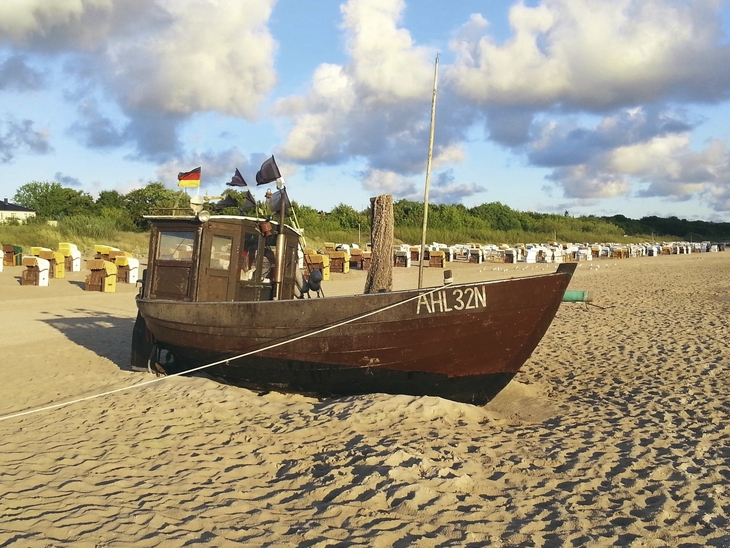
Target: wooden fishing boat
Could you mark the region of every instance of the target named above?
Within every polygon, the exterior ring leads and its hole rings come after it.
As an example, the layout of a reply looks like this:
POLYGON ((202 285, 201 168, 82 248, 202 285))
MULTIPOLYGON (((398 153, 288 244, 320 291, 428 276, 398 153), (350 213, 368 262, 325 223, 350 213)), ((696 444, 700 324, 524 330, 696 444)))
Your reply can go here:
POLYGON ((139 313, 133 336, 132 366, 171 372, 184 371, 214 363, 206 372, 229 383, 258 390, 290 391, 319 396, 348 395, 381 392, 394 394, 431 395, 474 404, 486 403, 508 384, 543 337, 559 307, 576 265, 562 263, 554 273, 520 278, 371 294, 317 298, 297 298, 301 283, 298 252, 299 232, 285 224, 240 216, 190 217, 150 217, 151 229, 149 260, 143 285, 137 300, 139 313))

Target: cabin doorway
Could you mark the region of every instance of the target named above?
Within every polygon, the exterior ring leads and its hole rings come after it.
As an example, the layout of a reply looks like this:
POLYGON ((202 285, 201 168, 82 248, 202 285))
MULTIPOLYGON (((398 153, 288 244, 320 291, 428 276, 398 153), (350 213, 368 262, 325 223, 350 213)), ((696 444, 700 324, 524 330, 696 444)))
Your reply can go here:
POLYGON ((198 295, 198 301, 213 302, 234 301, 235 297, 238 268, 238 259, 240 252, 241 242, 240 231, 211 222, 204 226, 201 253, 201 271, 198 295))
MULTIPOLYGON (((237 293, 236 300, 241 301, 251 301, 270 300, 272 296, 272 278, 275 266, 275 252, 271 245, 272 237, 265 237, 258 232, 245 229, 243 235, 237 293)), ((275 244, 275 236, 273 240, 275 244)))
POLYGON ((192 300, 195 287, 195 264, 197 260, 196 246, 197 232, 186 227, 171 225, 163 229, 155 229, 153 233, 150 256, 154 257, 150 274, 150 285, 145 290, 147 296, 155 299, 192 300))

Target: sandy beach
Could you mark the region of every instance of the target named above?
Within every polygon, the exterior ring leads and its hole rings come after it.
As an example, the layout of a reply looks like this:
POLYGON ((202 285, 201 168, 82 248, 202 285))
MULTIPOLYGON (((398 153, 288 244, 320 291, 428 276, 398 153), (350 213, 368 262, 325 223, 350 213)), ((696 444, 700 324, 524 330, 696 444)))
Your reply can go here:
MULTIPOLYGON (((262 395, 198 376, 169 378, 138 388, 25 416, 1 420, 10 414, 72 400, 155 379, 152 375, 129 370, 136 287, 122 284, 111 294, 82 291, 85 272, 71 273, 47 287, 20 287, 21 267, 5 267, 0 282, 0 546, 222 546, 311 547, 618 546, 655 547, 730 546, 730 252, 583 262, 569 288, 594 291, 596 307, 564 302, 544 339, 509 387, 487 406, 479 407, 431 397, 373 395, 323 400, 276 392, 262 395)), ((551 272, 557 265, 452 264, 457 282, 551 272)), ((328 295, 362 290, 366 273, 354 271, 323 284, 328 295)), ((394 288, 415 287, 418 268, 395 269, 394 288)), ((426 268, 426 286, 439 284, 444 271, 426 268)))

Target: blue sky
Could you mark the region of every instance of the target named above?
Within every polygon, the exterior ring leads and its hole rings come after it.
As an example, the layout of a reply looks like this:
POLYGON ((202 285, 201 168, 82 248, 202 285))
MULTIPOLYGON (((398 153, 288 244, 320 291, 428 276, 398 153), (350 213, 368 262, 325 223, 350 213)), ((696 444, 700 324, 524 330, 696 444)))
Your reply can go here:
POLYGON ((654 215, 730 222, 730 68, 728 0, 346 0, 30 0, 0 4, 0 197, 12 197, 19 186, 31 181, 54 181, 95 195, 101 190, 128 191, 155 180, 176 188, 176 174, 202 165, 202 192, 219 195, 237 167, 250 182, 262 161, 274 153, 294 200, 324 210, 343 202, 361 210, 380 192, 415 200, 423 199, 434 60, 439 53, 439 80, 431 202, 474 204, 499 201, 517 210, 638 217, 654 215))

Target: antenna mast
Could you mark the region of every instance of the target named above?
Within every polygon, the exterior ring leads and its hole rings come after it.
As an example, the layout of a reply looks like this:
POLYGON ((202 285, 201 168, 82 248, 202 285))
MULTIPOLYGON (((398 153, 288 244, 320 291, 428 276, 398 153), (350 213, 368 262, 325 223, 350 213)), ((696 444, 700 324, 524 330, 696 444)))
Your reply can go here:
POLYGON ((424 198, 424 208, 422 237, 420 250, 420 254, 418 284, 418 289, 423 288, 423 270, 428 214, 428 204, 431 166, 432 160, 434 135, 435 111, 437 94, 438 70, 439 59, 437 54, 435 61, 434 78, 431 117, 430 135, 426 175, 424 198))

